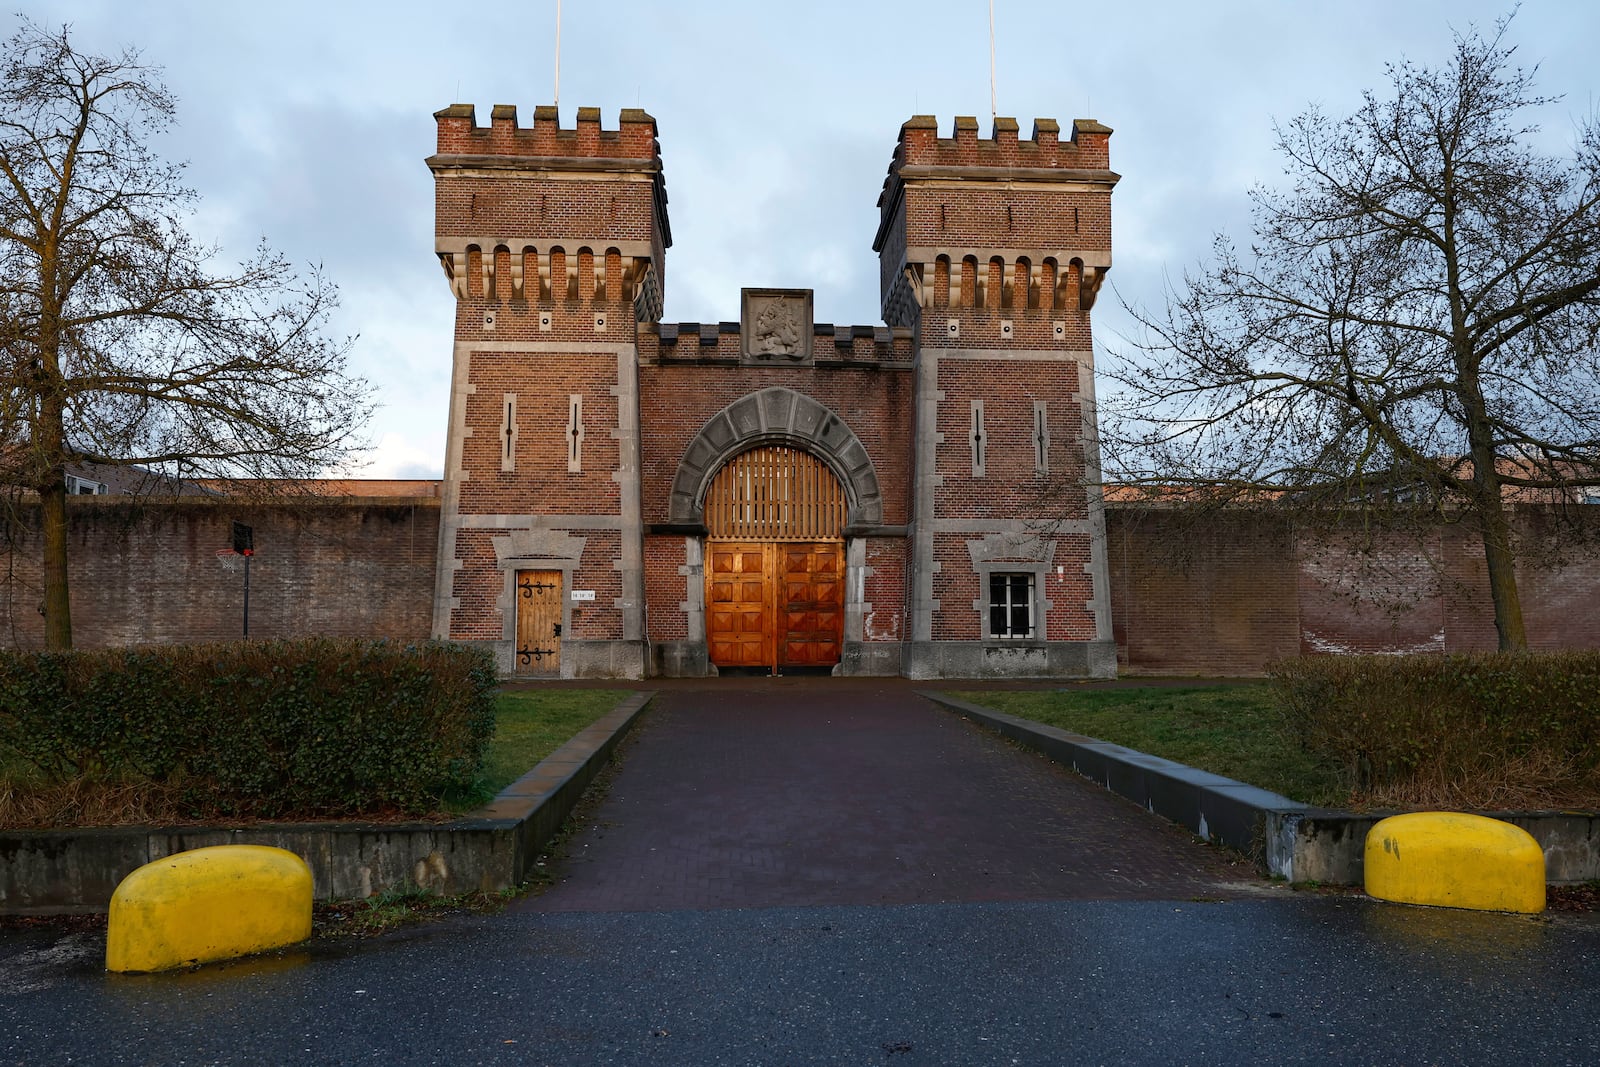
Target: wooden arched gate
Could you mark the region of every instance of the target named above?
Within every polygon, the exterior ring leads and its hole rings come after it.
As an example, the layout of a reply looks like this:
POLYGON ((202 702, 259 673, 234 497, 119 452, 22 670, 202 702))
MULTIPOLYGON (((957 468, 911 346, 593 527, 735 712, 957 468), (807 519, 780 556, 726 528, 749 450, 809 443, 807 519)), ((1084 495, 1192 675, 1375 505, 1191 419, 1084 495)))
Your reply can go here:
POLYGON ((843 529, 847 507, 842 486, 826 465, 805 451, 785 446, 764 446, 736 455, 714 476, 705 497, 707 642, 711 661, 719 667, 766 667, 780 673, 783 667, 825 667, 840 662, 844 601, 843 529))

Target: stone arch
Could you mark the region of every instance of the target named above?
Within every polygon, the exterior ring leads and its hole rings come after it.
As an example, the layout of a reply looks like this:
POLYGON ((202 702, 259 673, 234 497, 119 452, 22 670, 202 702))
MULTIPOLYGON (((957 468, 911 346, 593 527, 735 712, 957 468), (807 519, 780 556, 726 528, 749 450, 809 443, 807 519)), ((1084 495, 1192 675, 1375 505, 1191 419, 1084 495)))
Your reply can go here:
POLYGON ((822 460, 839 479, 844 488, 848 506, 846 526, 882 524, 883 502, 874 466, 862 442, 841 417, 817 401, 786 387, 772 387, 744 396, 713 416, 685 449, 672 485, 669 501, 670 523, 703 526, 703 496, 712 478, 729 458, 760 444, 790 444, 804 448, 822 460))

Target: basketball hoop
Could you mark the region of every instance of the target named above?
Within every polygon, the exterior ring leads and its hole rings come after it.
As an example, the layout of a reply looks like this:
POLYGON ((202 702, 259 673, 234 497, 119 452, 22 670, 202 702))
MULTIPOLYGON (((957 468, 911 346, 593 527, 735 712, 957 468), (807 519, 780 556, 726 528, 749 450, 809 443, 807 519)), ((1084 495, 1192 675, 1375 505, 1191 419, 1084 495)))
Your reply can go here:
POLYGON ((242 570, 244 563, 244 557, 236 553, 231 549, 216 550, 216 555, 224 573, 233 574, 242 570))

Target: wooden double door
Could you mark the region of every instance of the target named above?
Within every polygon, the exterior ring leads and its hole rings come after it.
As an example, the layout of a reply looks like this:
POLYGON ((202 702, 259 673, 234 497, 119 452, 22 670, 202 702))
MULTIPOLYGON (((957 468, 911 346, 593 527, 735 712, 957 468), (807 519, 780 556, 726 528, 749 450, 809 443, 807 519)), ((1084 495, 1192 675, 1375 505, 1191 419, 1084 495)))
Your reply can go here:
POLYGON ((780 673, 784 667, 825 667, 838 663, 841 655, 844 593, 844 557, 842 541, 791 541, 747 542, 714 540, 707 543, 706 588, 707 641, 711 662, 720 667, 765 667, 780 673))

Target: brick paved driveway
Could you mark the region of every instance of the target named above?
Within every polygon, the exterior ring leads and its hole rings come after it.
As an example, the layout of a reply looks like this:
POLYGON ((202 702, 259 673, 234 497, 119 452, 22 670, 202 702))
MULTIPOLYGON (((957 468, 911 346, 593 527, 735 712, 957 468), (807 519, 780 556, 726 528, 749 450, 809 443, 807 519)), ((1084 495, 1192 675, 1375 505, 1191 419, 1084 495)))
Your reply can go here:
POLYGON ((723 679, 663 689, 624 747, 610 787, 569 842, 552 887, 517 906, 540 911, 621 911, 798 905, 1155 898, 1232 898, 1259 885, 1248 865, 1032 753, 1019 749, 917 696, 905 680, 723 679))

